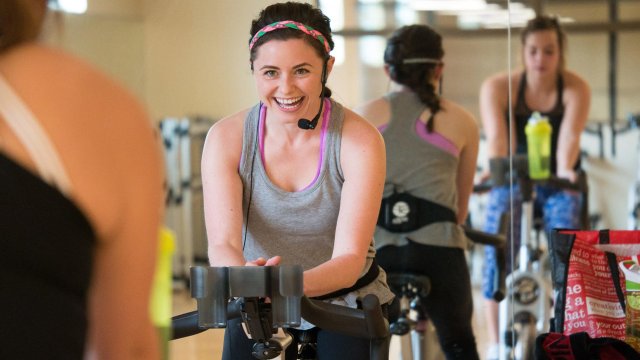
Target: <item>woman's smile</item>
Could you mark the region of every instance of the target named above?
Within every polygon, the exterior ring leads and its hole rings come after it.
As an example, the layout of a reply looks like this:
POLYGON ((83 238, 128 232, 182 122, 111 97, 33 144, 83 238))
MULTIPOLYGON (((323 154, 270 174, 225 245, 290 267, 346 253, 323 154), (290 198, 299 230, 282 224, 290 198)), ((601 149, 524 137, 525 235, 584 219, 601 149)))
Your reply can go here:
POLYGON ((315 112, 311 110, 320 106, 318 101, 322 86, 323 59, 319 57, 314 48, 301 39, 291 39, 287 40, 276 40, 270 41, 260 46, 253 64, 255 69, 254 76, 258 92, 263 102, 289 120, 297 122, 299 118, 312 117, 315 112))
POLYGON ((302 105, 305 98, 303 95, 299 97, 285 98, 278 97, 274 97, 275 102, 282 111, 292 112, 298 110, 302 105))

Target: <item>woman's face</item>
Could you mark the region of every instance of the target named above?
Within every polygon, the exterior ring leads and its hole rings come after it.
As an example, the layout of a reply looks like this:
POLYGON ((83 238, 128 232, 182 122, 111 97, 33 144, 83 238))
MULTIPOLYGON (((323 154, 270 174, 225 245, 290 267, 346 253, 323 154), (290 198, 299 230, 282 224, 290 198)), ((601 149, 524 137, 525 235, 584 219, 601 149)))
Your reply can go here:
POLYGON ((555 74, 559 71, 560 57, 560 50, 556 31, 551 30, 534 31, 526 37, 524 48, 524 62, 527 73, 534 75, 544 75, 555 74))
POLYGON ((301 118, 312 119, 320 105, 321 79, 323 60, 318 55, 314 48, 301 39, 290 39, 288 40, 272 40, 263 44, 258 48, 256 57, 253 64, 253 74, 260 99, 269 110, 269 116, 274 115, 297 121, 301 118))

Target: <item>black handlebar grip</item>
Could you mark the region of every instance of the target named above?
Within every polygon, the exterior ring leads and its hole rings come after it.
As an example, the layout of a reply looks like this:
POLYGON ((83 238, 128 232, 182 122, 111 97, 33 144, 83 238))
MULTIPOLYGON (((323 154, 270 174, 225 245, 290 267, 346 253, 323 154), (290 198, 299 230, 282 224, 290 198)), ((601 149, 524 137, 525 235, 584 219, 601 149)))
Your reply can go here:
MULTIPOLYGON (((172 332, 170 340, 173 340, 195 335, 209 329, 206 327, 200 327, 199 325, 198 310, 178 315, 172 317, 172 322, 171 324, 172 332)), ((242 305, 241 299, 236 299, 227 303, 227 318, 230 319, 239 318, 242 305)))
POLYGON ((368 331, 371 337, 370 344, 370 356, 371 360, 379 360, 388 359, 388 356, 390 344, 390 330, 388 321, 383 315, 379 300, 374 294, 368 294, 363 298, 362 303, 363 310, 365 314, 365 321, 367 325, 368 331))
POLYGON ((372 339, 378 339, 387 338, 389 335, 389 325, 387 320, 384 316, 378 297, 372 294, 367 294, 362 300, 362 304, 365 320, 369 334, 372 339))
POLYGON ((502 247, 506 246, 506 240, 505 236, 498 234, 493 234, 473 229, 467 227, 463 227, 465 232, 466 236, 475 243, 497 247, 502 247))
POLYGON ((464 227, 465 234, 474 242, 481 244, 493 246, 496 250, 497 270, 494 274, 492 279, 494 291, 492 298, 498 302, 503 300, 506 295, 506 239, 504 235, 496 234, 492 234, 464 227))
POLYGON ((503 245, 502 247, 496 247, 496 252, 497 270, 494 274, 493 283, 494 293, 493 291, 492 298, 497 302, 502 301, 506 296, 506 249, 503 245))
POLYGON ((206 328, 200 328, 198 325, 198 312, 196 311, 186 313, 182 314, 172 317, 172 326, 171 324, 172 331, 171 336, 171 340, 179 339, 185 337, 191 336, 207 330, 206 328))

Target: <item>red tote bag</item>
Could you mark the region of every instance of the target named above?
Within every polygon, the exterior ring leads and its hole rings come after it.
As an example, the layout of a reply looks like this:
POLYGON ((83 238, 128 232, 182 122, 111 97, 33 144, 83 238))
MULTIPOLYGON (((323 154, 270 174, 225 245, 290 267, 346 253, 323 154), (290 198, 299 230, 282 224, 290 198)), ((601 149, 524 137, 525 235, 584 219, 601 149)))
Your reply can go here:
POLYGON ((623 340, 625 336, 625 283, 624 274, 619 270, 618 263, 640 253, 640 231, 624 231, 610 230, 590 231, 568 230, 553 230, 549 243, 554 294, 554 312, 550 331, 568 335, 585 332, 592 338, 609 337, 623 340))

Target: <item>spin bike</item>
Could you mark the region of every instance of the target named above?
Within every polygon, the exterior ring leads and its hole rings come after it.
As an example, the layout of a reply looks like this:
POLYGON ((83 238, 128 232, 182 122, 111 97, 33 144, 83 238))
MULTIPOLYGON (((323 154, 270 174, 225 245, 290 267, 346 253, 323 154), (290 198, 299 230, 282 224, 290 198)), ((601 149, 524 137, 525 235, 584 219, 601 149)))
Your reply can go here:
MULTIPOLYGON (((302 267, 293 265, 246 267, 217 267, 195 266, 190 269, 191 281, 191 296, 197 300, 197 310, 172 317, 172 340, 178 339, 197 334, 211 328, 226 328, 228 319, 241 318, 244 330, 248 337, 255 340, 252 351, 253 358, 260 359, 284 358, 284 352, 294 341, 292 335, 287 329, 301 326, 302 316, 307 321, 323 329, 350 336, 370 339, 370 360, 387 360, 389 345, 389 327, 377 297, 371 294, 362 298, 362 309, 355 309, 308 298, 303 295, 302 274, 302 267)), ((298 340, 298 350, 297 359, 315 359, 315 339, 307 335, 307 331, 301 331, 298 340)))
MULTIPOLYGON (((398 318, 390 324, 390 334, 400 336, 402 360, 419 360, 443 358, 438 342, 427 342, 435 330, 429 320, 428 314, 424 311, 423 304, 431 290, 431 282, 429 277, 420 274, 401 272, 389 272, 387 276, 387 282, 399 301, 400 307, 398 318)), ((471 229, 465 227, 465 234, 474 243, 492 246, 496 248, 497 252, 499 268, 494 277, 494 291, 493 298, 497 301, 501 301, 506 293, 505 286, 505 251, 506 241, 504 235, 495 235, 471 229)))
POLYGON ((494 186, 506 185, 511 181, 517 181, 522 199, 521 229, 520 244, 517 257, 518 262, 517 267, 506 278, 507 295, 505 301, 501 302, 499 309, 500 360, 533 360, 535 340, 538 334, 548 332, 552 301, 550 278, 547 263, 548 254, 544 250, 543 240, 540 235, 545 231, 542 219, 534 216, 535 185, 545 185, 565 190, 574 190, 583 194, 587 193, 586 177, 582 173, 577 183, 572 183, 566 180, 553 177, 543 180, 532 180, 528 174, 528 162, 526 156, 517 155, 513 159, 513 174, 509 170, 508 158, 496 158, 490 160, 491 180, 494 186))
MULTIPOLYGON (((630 190, 629 198, 630 200, 630 209, 628 225, 628 229, 633 230, 640 230, 640 156, 637 161, 636 178, 634 184, 630 190)), ((640 130, 640 113, 638 113, 629 115, 629 120, 628 129, 636 129, 640 130)), ((637 146, 640 151, 640 140, 637 146)))

